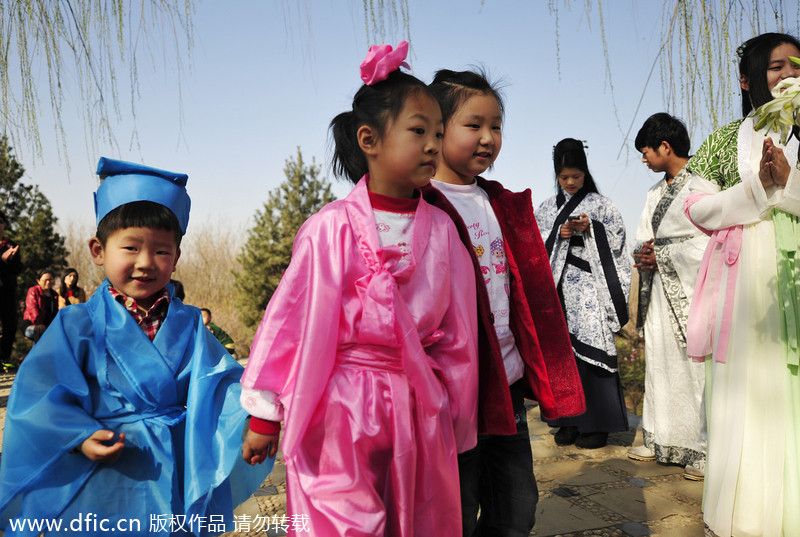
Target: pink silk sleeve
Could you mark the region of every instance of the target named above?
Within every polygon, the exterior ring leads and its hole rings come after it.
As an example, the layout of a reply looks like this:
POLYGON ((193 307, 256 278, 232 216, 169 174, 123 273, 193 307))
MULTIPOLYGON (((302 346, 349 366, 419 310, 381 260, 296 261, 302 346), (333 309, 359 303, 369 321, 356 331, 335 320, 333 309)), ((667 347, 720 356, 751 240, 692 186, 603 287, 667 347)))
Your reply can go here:
POLYGON ((284 445, 289 449, 297 444, 295 440, 303 434, 313 411, 329 380, 334 363, 337 345, 342 286, 341 281, 342 262, 337 253, 341 251, 341 238, 335 237, 335 226, 326 226, 316 215, 304 224, 296 238, 291 262, 270 301, 254 339, 249 360, 241 381, 243 388, 266 390, 277 393, 279 403, 286 409, 284 445))

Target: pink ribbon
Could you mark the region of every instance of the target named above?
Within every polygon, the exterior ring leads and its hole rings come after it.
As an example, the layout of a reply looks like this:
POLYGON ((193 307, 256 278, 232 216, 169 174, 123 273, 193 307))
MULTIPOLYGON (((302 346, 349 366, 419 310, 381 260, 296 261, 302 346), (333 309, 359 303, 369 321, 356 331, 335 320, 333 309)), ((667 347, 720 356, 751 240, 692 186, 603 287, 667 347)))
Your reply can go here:
POLYGON ((396 49, 393 50, 391 46, 384 44, 371 46, 366 57, 360 66, 361 78, 366 85, 372 85, 386 79, 390 73, 402 66, 408 69, 409 67, 405 61, 408 51, 408 42, 404 41, 400 41, 396 49))
POLYGON ((403 255, 399 247, 391 246, 372 252, 365 243, 359 245, 366 264, 370 272, 355 282, 357 292, 362 302, 362 317, 360 323, 358 338, 358 343, 390 346, 398 344, 398 340, 394 330, 397 320, 397 299, 396 292, 398 283, 405 283, 413 269, 410 264, 392 272, 393 268, 399 263, 403 255))
POLYGON ((415 268, 412 264, 402 267, 393 274, 390 270, 402 256, 400 249, 394 246, 383 248, 374 253, 363 244, 359 245, 370 273, 356 280, 356 289, 362 301, 362 310, 357 343, 387 347, 395 347, 402 353, 404 369, 416 391, 416 396, 423 404, 420 411, 438 413, 442 407, 443 390, 439 364, 426 353, 424 348, 434 344, 446 334, 438 329, 420 341, 415 323, 399 291, 397 284, 406 281, 415 268))
POLYGON ((391 273, 383 267, 378 267, 378 271, 368 274, 355 282, 357 291, 362 301, 362 315, 359 328, 358 339, 358 344, 384 345, 389 346, 398 345, 394 328, 396 322, 395 305, 395 294, 396 283, 391 273))
MULTIPOLYGON (((728 266, 723 307, 717 346, 714 356, 717 361, 725 364, 730 333, 736 282, 738 270, 738 260, 741 249, 742 233, 743 227, 739 226, 712 231, 696 226, 711 236, 710 240, 703 257, 695 286, 694 295, 689 312, 687 331, 687 354, 696 360, 701 360, 713 352, 714 332, 717 316, 717 307, 724 264, 728 266)), ((692 193, 685 202, 685 212, 691 221, 689 210, 692 205, 707 194, 692 193)))

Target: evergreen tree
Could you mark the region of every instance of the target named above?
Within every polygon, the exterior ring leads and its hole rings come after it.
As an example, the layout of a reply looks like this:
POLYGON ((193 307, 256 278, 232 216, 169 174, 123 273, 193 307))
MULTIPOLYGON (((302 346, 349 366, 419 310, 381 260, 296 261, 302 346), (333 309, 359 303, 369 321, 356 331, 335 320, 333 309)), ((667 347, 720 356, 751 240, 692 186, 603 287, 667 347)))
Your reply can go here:
POLYGON ((289 263, 295 235, 306 219, 336 197, 332 195, 330 181, 319 176, 320 167, 313 162, 307 166, 298 147, 296 159, 287 159, 284 171, 286 179, 280 186, 270 192, 262 210, 257 211, 254 226, 249 230, 247 239, 238 258, 240 270, 234 274, 237 293, 237 306, 242 322, 250 328, 257 326, 269 301, 289 263))
POLYGON ((66 267, 67 252, 64 237, 57 233, 55 229, 57 219, 53 214, 50 202, 37 186, 19 182, 24 174, 24 169, 15 158, 5 136, 0 138, 0 207, 5 214, 8 222, 5 230, 9 238, 20 244, 20 253, 25 267, 18 281, 18 291, 24 298, 24 292, 35 283, 37 274, 40 270, 47 269, 53 270, 56 274, 66 267))

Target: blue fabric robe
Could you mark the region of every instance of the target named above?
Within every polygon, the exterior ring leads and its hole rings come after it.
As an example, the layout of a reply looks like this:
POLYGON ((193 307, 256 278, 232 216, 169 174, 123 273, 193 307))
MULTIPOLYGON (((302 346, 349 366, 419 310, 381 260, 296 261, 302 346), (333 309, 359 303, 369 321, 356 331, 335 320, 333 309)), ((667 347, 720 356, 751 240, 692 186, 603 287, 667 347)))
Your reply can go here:
MULTIPOLYGON (((114 528, 118 519, 139 520, 140 530, 126 533, 140 535, 213 534, 232 529, 232 509, 257 488, 271 468, 271 464, 249 467, 241 458, 242 433, 246 415, 239 405, 241 368, 202 324, 200 311, 177 300, 170 284, 170 303, 167 316, 152 343, 130 314, 109 295, 107 279, 86 303, 63 308, 21 366, 13 385, 6 415, 0 479, 0 526, 5 527, 6 535, 37 535, 39 531, 11 531, 8 518, 61 520, 64 533, 75 535, 76 526, 65 532, 69 523, 92 512, 96 521, 108 519, 106 526, 114 528), (74 449, 99 428, 127 434, 121 457, 114 463, 95 463, 74 449)), ((83 525, 81 535, 109 534, 98 527, 83 525)))

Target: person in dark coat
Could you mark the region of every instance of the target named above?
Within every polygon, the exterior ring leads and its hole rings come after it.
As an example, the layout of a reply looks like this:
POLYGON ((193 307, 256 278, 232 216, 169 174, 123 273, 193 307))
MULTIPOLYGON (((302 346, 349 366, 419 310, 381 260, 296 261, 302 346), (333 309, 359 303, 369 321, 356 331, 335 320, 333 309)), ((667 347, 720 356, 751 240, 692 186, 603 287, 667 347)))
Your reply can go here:
POLYGON ((2 323, 2 336, 0 340, 0 363, 6 372, 16 370, 17 364, 12 361, 11 356, 17 329, 17 308, 16 299, 17 277, 22 269, 21 257, 19 252, 20 246, 5 236, 5 229, 8 224, 4 213, 0 210, 0 323, 2 323))

